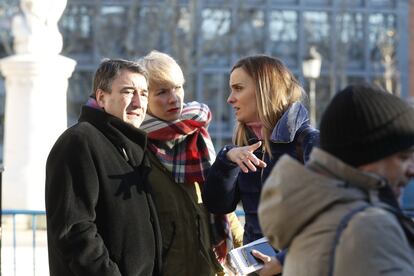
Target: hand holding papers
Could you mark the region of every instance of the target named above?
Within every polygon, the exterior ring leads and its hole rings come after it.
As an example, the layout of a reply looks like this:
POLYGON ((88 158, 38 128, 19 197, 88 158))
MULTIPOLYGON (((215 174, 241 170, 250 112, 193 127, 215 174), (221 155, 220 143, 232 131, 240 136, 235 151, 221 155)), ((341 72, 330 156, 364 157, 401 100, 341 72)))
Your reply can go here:
POLYGON ((244 275, 258 270, 263 267, 263 263, 260 259, 253 256, 252 253, 253 250, 257 250, 263 254, 273 257, 276 255, 276 252, 271 246, 268 242, 267 238, 262 238, 238 248, 234 249, 229 252, 230 261, 237 273, 244 275))

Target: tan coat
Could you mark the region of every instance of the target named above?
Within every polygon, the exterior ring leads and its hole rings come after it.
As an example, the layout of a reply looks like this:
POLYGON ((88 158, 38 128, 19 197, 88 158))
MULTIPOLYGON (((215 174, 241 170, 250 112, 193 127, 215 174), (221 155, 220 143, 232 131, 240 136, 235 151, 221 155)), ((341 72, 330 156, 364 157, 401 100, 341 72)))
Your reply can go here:
POLYGON ((261 201, 259 207, 259 218, 263 232, 270 240, 273 246, 280 249, 289 248, 283 271, 283 276, 323 276, 328 275, 329 266, 332 260, 332 248, 336 248, 336 257, 334 261, 333 275, 338 276, 350 275, 354 276, 397 275, 414 275, 414 251, 410 246, 401 226, 393 214, 379 207, 385 203, 380 203, 377 194, 377 189, 385 184, 383 180, 376 176, 363 173, 345 164, 322 150, 315 148, 312 152, 310 161, 307 168, 288 156, 282 157, 271 173, 262 191, 261 201), (356 214, 342 233, 338 244, 334 246, 334 237, 338 224, 343 217, 356 207, 369 204, 375 205, 356 214))
POLYGON ((243 239, 244 229, 237 216, 234 211, 231 213, 227 214, 227 216, 231 229, 231 233, 233 240, 233 244, 235 248, 239 247, 243 245, 243 239))

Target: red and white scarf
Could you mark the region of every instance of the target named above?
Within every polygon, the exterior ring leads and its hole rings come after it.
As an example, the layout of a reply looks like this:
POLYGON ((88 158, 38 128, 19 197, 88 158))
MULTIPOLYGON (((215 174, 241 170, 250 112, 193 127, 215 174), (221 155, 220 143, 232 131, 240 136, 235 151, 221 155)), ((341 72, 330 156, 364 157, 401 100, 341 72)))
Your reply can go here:
POLYGON ((205 181, 207 172, 215 158, 214 146, 208 133, 207 128, 211 120, 211 113, 207 105, 196 102, 191 102, 184 105, 182 113, 180 118, 172 122, 161 120, 148 114, 146 115, 145 119, 140 128, 147 133, 150 142, 148 147, 158 158, 163 165, 172 173, 174 180, 179 183, 193 184, 195 181, 201 184, 205 181))
MULTIPOLYGON (((182 113, 180 118, 173 122, 164 121, 147 114, 140 128, 147 133, 150 142, 148 147, 158 158, 163 165, 172 173, 174 180, 178 183, 184 183, 187 185, 192 185, 196 182, 201 185, 205 182, 207 172, 215 158, 215 150, 207 128, 211 120, 211 113, 207 105, 196 102, 191 102, 184 105, 182 113)), ((214 250, 217 255, 219 261, 223 263, 229 250, 233 248, 232 236, 230 232, 230 226, 228 221, 226 215, 211 215, 210 220, 214 250)))

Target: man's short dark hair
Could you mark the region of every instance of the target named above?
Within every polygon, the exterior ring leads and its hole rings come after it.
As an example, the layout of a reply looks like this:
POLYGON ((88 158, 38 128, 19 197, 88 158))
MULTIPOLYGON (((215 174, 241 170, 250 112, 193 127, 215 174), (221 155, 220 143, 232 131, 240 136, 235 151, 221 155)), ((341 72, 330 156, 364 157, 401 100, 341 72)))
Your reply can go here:
POLYGON ((101 89, 105 91, 110 93, 113 80, 119 75, 122 70, 126 70, 131 72, 138 73, 144 76, 146 80, 148 80, 148 76, 147 72, 139 63, 122 59, 103 59, 95 73, 93 83, 93 88, 91 96, 95 98, 95 94, 98 89, 101 89))

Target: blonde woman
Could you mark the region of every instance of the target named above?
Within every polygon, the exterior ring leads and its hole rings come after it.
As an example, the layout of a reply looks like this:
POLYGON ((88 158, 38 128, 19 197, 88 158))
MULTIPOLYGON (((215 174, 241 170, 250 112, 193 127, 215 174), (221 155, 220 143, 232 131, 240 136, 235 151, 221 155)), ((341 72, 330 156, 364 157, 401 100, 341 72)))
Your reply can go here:
MULTIPOLYGON (((206 179, 208 170, 215 158, 215 152, 207 128, 211 120, 211 112, 206 105, 196 102, 184 103, 184 77, 181 68, 173 58, 164 53, 153 51, 139 61, 149 73, 149 95, 147 115, 141 127, 148 135, 148 149, 152 169, 149 175, 149 182, 153 189, 155 202, 159 218, 163 243, 163 275, 214 275, 222 270, 218 260, 223 260, 231 244, 230 228, 226 216, 213 216, 209 214, 202 203, 201 194, 201 187, 206 179)), ((243 236, 241 227, 240 232, 239 236, 243 236)))
MULTIPOLYGON (((264 55, 256 55, 241 59, 232 67, 229 84, 231 91, 227 101, 234 109, 237 122, 233 139, 235 144, 225 146, 218 154, 216 160, 211 168, 206 182, 203 188, 203 199, 207 208, 214 214, 224 214, 234 211, 238 203, 241 202, 245 212, 244 243, 248 243, 263 237, 257 215, 258 207, 262 186, 274 165, 282 154, 288 154, 302 162, 307 160, 312 147, 319 142, 319 132, 310 127, 307 109, 300 102, 303 95, 303 90, 294 76, 290 71, 279 59, 264 55)), ((270 257, 259 254, 255 256, 266 262, 270 262, 270 257)), ((278 255, 279 262, 283 263, 284 253, 278 255)), ((279 267, 273 271, 273 274, 280 272, 280 265, 274 260, 279 267)))

